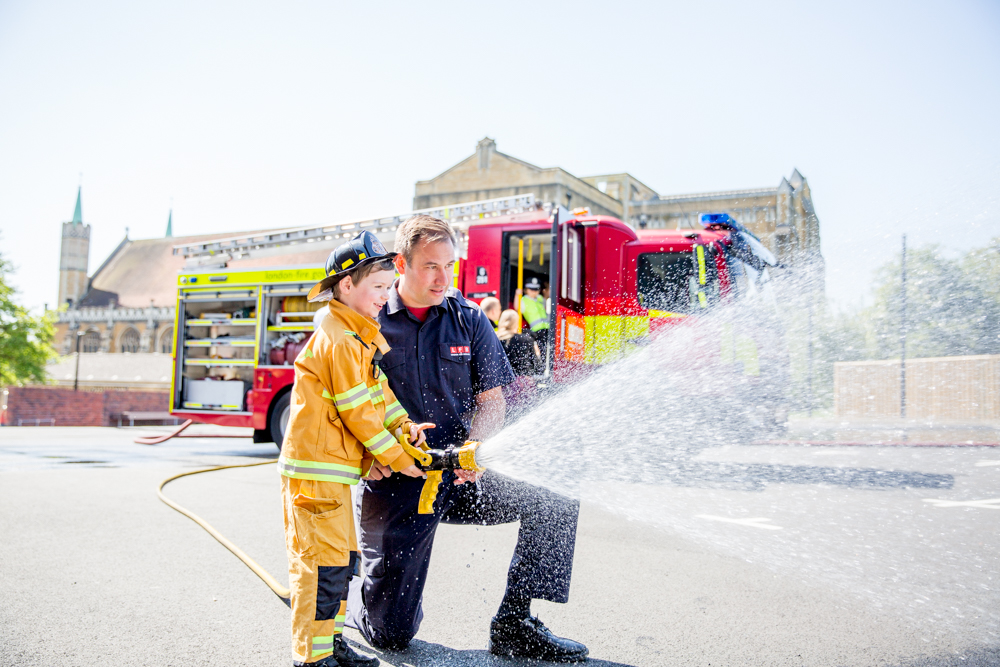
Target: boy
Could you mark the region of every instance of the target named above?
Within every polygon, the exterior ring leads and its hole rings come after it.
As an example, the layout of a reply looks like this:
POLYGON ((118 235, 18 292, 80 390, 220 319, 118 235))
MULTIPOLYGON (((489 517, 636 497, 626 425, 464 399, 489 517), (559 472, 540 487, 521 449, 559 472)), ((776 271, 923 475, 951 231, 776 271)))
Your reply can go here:
POLYGON ((433 424, 414 424, 394 396, 377 363, 389 349, 375 319, 386 301, 394 276, 393 257, 371 232, 363 232, 332 252, 326 264, 327 277, 310 290, 309 301, 330 300, 329 311, 296 359, 289 420, 279 462, 289 567, 294 666, 376 667, 379 659, 362 656, 347 645, 342 636, 349 582, 358 558, 350 489, 370 468, 374 460, 408 477, 425 477, 396 439, 406 432, 417 445, 426 438, 422 432, 433 424))

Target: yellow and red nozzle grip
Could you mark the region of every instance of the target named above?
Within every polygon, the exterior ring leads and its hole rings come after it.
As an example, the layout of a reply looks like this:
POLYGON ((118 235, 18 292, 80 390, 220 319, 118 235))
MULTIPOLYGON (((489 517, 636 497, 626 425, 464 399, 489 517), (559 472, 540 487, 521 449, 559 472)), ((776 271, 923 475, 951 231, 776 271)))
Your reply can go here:
POLYGON ((433 505, 436 499, 444 470, 461 469, 480 473, 486 469, 476 460, 476 453, 481 443, 476 441, 468 441, 457 449, 450 447, 444 450, 425 450, 415 447, 409 443, 409 434, 401 434, 400 443, 404 450, 413 457, 415 461, 423 467, 427 476, 422 488, 418 504, 418 514, 430 514, 434 512, 433 505))

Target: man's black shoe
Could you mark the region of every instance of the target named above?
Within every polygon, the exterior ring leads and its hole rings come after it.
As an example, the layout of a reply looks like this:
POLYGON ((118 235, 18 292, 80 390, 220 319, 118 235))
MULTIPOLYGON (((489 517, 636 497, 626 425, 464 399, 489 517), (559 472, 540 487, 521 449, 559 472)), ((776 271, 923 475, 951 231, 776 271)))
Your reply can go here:
POLYGON ((512 618, 494 618, 491 624, 490 634, 489 651, 495 655, 509 657, 521 657, 556 662, 575 662, 587 660, 588 651, 585 645, 575 641, 555 636, 537 617, 530 616, 522 619, 512 618))
POLYGON ((379 659, 374 657, 370 657, 357 653, 344 639, 342 635, 337 635, 335 639, 332 657, 337 661, 334 663, 340 667, 377 667, 380 663, 379 659))

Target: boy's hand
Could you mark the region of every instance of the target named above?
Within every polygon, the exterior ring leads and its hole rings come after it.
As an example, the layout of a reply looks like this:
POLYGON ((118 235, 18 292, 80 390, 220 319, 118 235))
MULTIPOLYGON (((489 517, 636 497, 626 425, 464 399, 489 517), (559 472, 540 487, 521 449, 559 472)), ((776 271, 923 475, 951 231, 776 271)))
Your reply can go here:
POLYGON ((426 478, 426 475, 423 470, 422 470, 415 465, 410 466, 398 472, 404 475, 411 477, 418 478, 426 478))
POLYGON ((437 427, 432 423, 422 423, 420 424, 410 423, 410 444, 416 447, 418 447, 426 441, 426 436, 423 432, 424 430, 437 427))
POLYGON ((374 460, 368 474, 363 479, 369 480, 373 480, 375 481, 390 477, 392 473, 391 468, 374 460))

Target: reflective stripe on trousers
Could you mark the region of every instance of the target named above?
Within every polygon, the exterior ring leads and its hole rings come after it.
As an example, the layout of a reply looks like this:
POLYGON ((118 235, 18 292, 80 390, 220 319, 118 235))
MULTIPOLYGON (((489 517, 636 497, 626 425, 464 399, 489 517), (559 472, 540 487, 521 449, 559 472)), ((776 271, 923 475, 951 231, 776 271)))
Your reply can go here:
POLYGON ((350 488, 343 484, 282 477, 282 491, 292 617, 292 643, 293 661, 312 662, 320 660, 332 653, 336 635, 342 633, 346 613, 348 586, 357 562, 357 549, 350 488))

